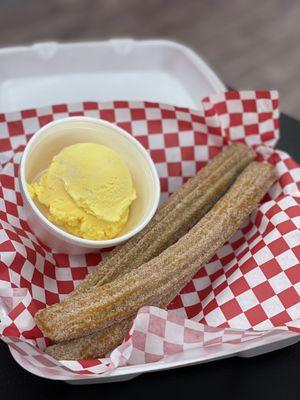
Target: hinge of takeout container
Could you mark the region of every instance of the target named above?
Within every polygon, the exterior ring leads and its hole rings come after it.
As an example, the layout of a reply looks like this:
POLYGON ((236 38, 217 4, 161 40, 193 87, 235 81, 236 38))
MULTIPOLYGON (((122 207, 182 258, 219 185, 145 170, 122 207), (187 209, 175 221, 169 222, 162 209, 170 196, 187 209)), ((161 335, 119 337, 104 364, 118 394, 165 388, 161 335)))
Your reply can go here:
POLYGON ((45 59, 49 59, 53 57, 57 50, 59 44, 56 42, 45 42, 41 43, 36 43, 32 45, 32 47, 40 57, 40 58, 45 59))
POLYGON ((136 44, 136 41, 130 38, 124 38, 120 39, 116 38, 117 39, 110 39, 108 42, 110 46, 114 49, 117 54, 120 54, 125 55, 131 52, 133 48, 136 44))

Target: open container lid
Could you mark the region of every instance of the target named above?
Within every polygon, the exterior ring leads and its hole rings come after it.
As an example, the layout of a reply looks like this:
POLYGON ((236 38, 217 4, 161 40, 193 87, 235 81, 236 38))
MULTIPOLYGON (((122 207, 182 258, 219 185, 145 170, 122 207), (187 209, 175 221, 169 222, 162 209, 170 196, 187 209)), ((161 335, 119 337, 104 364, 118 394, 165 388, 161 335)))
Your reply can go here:
POLYGON ((1 67, 0 84, 0 112, 6 112, 61 103, 84 101, 141 100, 165 103, 198 109, 202 98, 216 92, 225 90, 225 86, 205 62, 192 50, 182 45, 170 41, 160 40, 152 40, 138 41, 131 39, 114 39, 102 42, 68 43, 64 44, 53 42, 33 44, 29 46, 0 49, 0 63, 1 67))

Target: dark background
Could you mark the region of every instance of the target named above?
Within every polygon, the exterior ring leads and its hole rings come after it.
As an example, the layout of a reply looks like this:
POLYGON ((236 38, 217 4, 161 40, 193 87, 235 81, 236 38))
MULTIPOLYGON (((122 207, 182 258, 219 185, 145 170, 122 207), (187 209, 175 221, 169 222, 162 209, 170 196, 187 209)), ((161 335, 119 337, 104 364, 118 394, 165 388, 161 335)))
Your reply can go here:
MULTIPOLYGON (((300 117, 299 107, 300 99, 299 81, 300 75, 299 61, 300 57, 300 2, 296 0, 227 0, 154 0, 150 1, 136 0, 38 0, 0 0, 0 46, 27 44, 48 40, 66 41, 89 40, 101 40, 113 37, 158 38, 162 37, 180 41, 192 47, 210 63, 225 83, 236 88, 278 88, 281 96, 282 109, 292 115, 300 117)), ((104 385, 70 386, 61 382, 48 381, 34 376, 25 371, 14 362, 5 344, 0 341, 0 399, 51 399, 57 396, 73 399, 82 399, 86 396, 98 396, 102 398, 123 398, 140 399, 146 396, 173 398, 209 396, 210 400, 229 396, 233 399, 292 399, 300 397, 299 367, 300 363, 300 344, 250 359, 234 358, 191 367, 143 375, 131 381, 104 385)), ((278 146, 287 151, 300 161, 300 142, 299 138, 300 124, 294 119, 283 116, 281 120, 281 140, 278 146)))

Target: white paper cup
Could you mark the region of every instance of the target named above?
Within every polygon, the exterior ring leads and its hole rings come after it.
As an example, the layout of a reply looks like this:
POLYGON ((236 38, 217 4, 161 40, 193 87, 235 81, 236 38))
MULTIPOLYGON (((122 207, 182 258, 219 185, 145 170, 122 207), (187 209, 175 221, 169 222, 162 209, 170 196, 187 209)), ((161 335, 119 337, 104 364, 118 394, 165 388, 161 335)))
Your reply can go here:
POLYGON ((69 254, 82 254, 121 244, 142 230, 150 221, 157 209, 160 196, 160 185, 158 175, 153 162, 147 152, 139 142, 122 129, 104 120, 78 116, 66 118, 51 122, 40 129, 31 139, 26 147, 21 160, 19 177, 20 189, 24 203, 24 208, 28 224, 38 239, 52 249, 69 254), (130 208, 130 213, 126 226, 119 236, 110 240, 88 240, 72 235, 48 220, 42 206, 38 206, 31 198, 26 185, 35 180, 44 170, 48 168, 53 158, 57 154, 65 147, 79 142, 92 142, 108 146, 121 155, 130 170, 137 196, 130 208))

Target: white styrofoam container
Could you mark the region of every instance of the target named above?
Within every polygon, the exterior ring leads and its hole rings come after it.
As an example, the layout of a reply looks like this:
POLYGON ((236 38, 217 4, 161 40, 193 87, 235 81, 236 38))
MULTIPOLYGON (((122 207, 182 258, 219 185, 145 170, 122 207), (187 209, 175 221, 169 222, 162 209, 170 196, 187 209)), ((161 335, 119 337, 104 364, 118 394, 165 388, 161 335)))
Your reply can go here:
MULTIPOLYGON (((180 44, 163 40, 154 40, 136 41, 132 39, 114 39, 104 42, 90 42, 61 44, 56 42, 35 44, 31 46, 0 49, 0 113, 55 104, 86 101, 138 100, 159 102, 199 109, 202 98, 215 92, 225 90, 225 86, 205 62, 192 50, 180 44)), ((128 380, 143 373, 202 363, 232 356, 250 357, 288 346, 300 340, 300 335, 282 331, 275 331, 274 334, 264 337, 254 343, 250 341, 240 345, 225 344, 212 348, 195 349, 175 355, 159 362, 143 365, 120 367, 109 376, 92 376, 77 380, 67 381, 73 384, 102 383, 128 380)))

